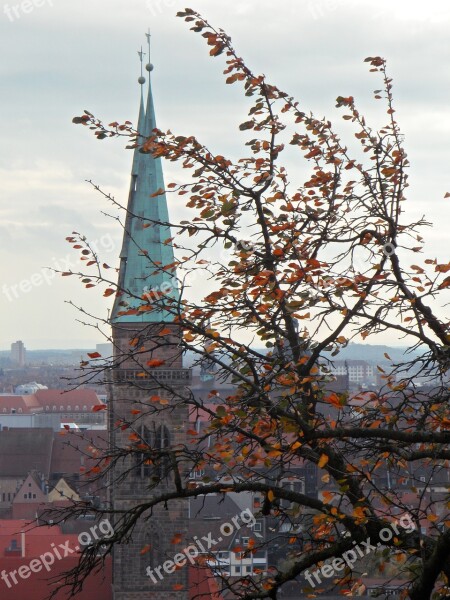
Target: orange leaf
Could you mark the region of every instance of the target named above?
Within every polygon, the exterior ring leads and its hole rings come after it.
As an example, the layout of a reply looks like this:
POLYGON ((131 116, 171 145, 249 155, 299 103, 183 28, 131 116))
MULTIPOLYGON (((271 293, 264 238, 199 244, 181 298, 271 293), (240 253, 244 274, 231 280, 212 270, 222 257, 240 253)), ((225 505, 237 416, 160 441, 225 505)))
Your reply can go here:
POLYGON ((326 454, 322 454, 318 463, 318 467, 321 468, 322 468, 328 463, 329 459, 329 458, 326 454))
POLYGON ((184 589, 184 586, 181 584, 175 584, 172 586, 174 591, 179 591, 184 589))
POLYGON ((92 411, 94 412, 98 412, 107 408, 107 405, 105 404, 101 404, 93 406, 92 411))
POLYGON ((274 502, 273 501, 275 498, 274 492, 271 490, 269 490, 268 494, 267 492, 267 497, 270 502, 274 502))
POLYGON ((149 367, 158 367, 166 363, 164 362, 166 361, 159 359, 152 359, 146 362, 149 367))
POLYGON ((148 544, 147 543, 140 551, 140 555, 143 555, 147 553, 151 550, 151 546, 148 544))
POLYGON ((115 293, 115 290, 113 288, 110 288, 106 289, 103 295, 105 297, 107 297, 115 293))
POLYGON ((97 352, 92 352, 94 353, 88 353, 87 356, 93 359, 96 358, 102 357, 101 356, 101 354, 97 352))
POLYGON ((171 329, 167 327, 166 327, 159 332, 159 336, 163 336, 168 335, 172 333, 171 329))
POLYGON ((179 533, 178 533, 172 538, 171 543, 174 544, 180 544, 182 541, 182 535, 179 533))

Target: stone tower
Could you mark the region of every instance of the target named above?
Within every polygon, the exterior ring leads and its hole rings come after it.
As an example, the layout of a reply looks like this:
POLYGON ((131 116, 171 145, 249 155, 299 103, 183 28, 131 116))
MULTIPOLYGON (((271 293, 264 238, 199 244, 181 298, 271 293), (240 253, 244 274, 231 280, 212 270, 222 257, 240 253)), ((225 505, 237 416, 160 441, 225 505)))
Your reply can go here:
MULTIPOLYGON (((183 367, 178 345, 180 332, 171 314, 161 309, 139 310, 144 304, 142 297, 147 294, 166 295, 176 301, 180 296, 171 271, 163 268, 174 263, 173 247, 168 240, 171 236, 165 195, 152 196, 164 186, 161 160, 135 148, 122 250, 120 256, 119 286, 124 292, 116 298, 111 317, 114 352, 114 365, 109 387, 110 437, 112 449, 129 447, 133 438, 157 450, 184 444, 189 413, 183 399, 190 381, 190 371, 183 367), (122 420, 133 423, 127 430, 117 425, 122 420), (148 367, 148 360, 158 362, 156 368, 148 367)), ((183 547, 172 543, 178 533, 185 539, 187 524, 187 505, 180 500, 170 500, 165 507, 157 506, 138 521, 129 542, 116 547, 113 558, 113 600, 188 600, 188 565, 169 573, 161 570, 150 578, 147 567, 156 568, 172 558, 183 547)), ((152 462, 136 450, 117 465, 111 479, 110 498, 114 510, 127 510, 148 501, 156 494, 174 489, 173 476, 170 472, 168 457, 152 462)), ((141 92, 138 131, 143 134, 140 143, 149 136, 156 125, 150 77, 153 66, 149 63, 147 67, 149 81, 146 107, 144 101, 144 76, 140 76, 141 92)))

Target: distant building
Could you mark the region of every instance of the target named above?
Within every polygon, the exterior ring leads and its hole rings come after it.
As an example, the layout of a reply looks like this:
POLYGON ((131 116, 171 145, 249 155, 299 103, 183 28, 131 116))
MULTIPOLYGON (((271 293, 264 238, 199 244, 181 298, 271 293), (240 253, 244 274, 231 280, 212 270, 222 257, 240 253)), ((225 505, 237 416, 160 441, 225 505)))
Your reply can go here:
POLYGON ((41 389, 48 389, 48 387, 43 385, 36 382, 30 382, 30 383, 18 385, 15 389, 15 394, 22 395, 34 394, 37 391, 41 389))
POLYGON ((111 343, 101 343, 96 345, 96 350, 104 359, 112 358, 113 352, 113 344, 111 343))
POLYGON ((17 367, 24 367, 26 354, 26 349, 22 341, 17 341, 11 344, 11 352, 10 356, 12 364, 17 367))
POLYGON ((93 390, 86 388, 66 391, 43 388, 43 386, 32 394, 18 395, 0 394, 0 427, 51 427, 58 432, 62 423, 74 423, 81 429, 106 427, 106 411, 97 408, 105 405, 93 390), (21 420, 16 417, 28 415, 28 419, 21 420))
POLYGON ((330 370, 333 375, 340 376, 348 375, 348 379, 349 383, 354 385, 365 384, 371 384, 376 382, 376 371, 375 366, 364 360, 335 360, 330 370))

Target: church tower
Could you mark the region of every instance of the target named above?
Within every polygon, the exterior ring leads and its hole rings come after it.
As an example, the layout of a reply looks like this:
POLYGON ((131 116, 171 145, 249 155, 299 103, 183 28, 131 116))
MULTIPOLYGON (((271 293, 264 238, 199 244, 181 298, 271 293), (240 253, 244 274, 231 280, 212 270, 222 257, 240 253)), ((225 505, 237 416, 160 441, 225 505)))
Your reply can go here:
MULTIPOLYGON (((171 314, 156 305, 149 311, 149 298, 171 298, 174 306, 180 297, 172 269, 174 261, 166 197, 154 193, 164 188, 161 159, 139 151, 139 146, 134 152, 123 244, 120 256, 119 287, 122 291, 116 298, 111 317, 114 356, 109 398, 111 448, 132 448, 126 459, 117 463, 111 478, 110 497, 114 511, 128 510, 149 501, 153 496, 174 490, 174 477, 168 450, 185 445, 189 410, 184 401, 190 381, 190 370, 183 368, 179 345, 181 333, 171 314), (155 451, 156 458, 150 459, 146 448, 155 451), (120 425, 131 422, 130 427, 120 425)), ((116 546, 113 558, 113 600, 188 600, 188 564, 169 573, 161 568, 165 561, 170 560, 185 547, 173 542, 180 536, 186 540, 187 520, 187 504, 180 500, 171 500, 164 506, 157 506, 140 517, 129 541, 116 546)), ((138 146, 150 136, 156 125, 150 76, 153 66, 148 62, 148 96, 145 104, 141 49, 141 75, 139 79, 141 94, 138 125, 138 146)))

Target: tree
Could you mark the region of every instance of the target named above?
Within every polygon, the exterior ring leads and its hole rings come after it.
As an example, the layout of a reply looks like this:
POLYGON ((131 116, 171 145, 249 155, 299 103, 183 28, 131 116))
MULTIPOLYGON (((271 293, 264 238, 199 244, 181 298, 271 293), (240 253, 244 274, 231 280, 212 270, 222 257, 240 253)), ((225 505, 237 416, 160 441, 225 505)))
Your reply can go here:
MULTIPOLYGON (((367 57, 370 70, 383 80, 374 97, 385 102, 388 123, 377 131, 370 127, 351 96, 336 98, 344 119, 352 125, 360 148, 352 151, 341 141, 330 121, 306 113, 294 98, 252 71, 235 51, 230 38, 190 8, 178 14, 206 39, 212 57, 226 56, 226 84, 240 83, 252 102, 248 119, 238 129, 251 133, 245 156, 236 163, 204 146, 198 139, 155 130, 140 150, 179 163, 188 171, 185 182, 168 184, 166 192, 188 197, 187 206, 194 212, 191 221, 171 222, 177 256, 175 265, 156 265, 149 256, 151 268, 172 271, 180 289, 180 301, 154 291, 135 298, 141 305, 124 311, 166 310, 183 334, 179 352, 193 352, 197 363, 214 367, 216 379, 232 381, 236 391, 223 399, 212 389, 209 398, 181 398, 171 389, 170 401, 154 398, 116 426, 130 429, 129 445, 100 454, 92 476, 110 474, 125 455, 133 454, 167 472, 173 484, 170 493, 159 493, 160 476, 149 485, 149 502, 121 515, 115 535, 107 542, 108 550, 129 535, 137 520, 158 504, 216 493, 255 491, 262 497, 260 512, 289 531, 287 560, 266 573, 220 582, 241 598, 275 598, 286 583, 297 577, 311 596, 332 583, 350 596, 362 590, 357 561, 367 554, 383 570, 405 581, 400 596, 414 600, 450 597, 450 522, 447 486, 441 494, 430 493, 430 481, 448 471, 450 432, 448 401, 449 324, 439 312, 450 281, 450 266, 422 256, 424 218, 411 223, 403 220, 409 165, 393 104, 392 82, 382 57, 367 57), (352 339, 374 339, 382 331, 404 340, 409 349, 403 361, 386 360, 379 368, 381 383, 377 390, 355 396, 333 390, 332 360, 352 339), (189 430, 190 443, 183 447, 164 447, 151 443, 139 427, 142 411, 170 410, 175 402, 185 402, 208 422, 201 430, 189 430), (280 162, 287 133, 293 147, 311 168, 309 178, 297 188, 280 162), (290 485, 308 464, 317 469, 319 490, 315 493, 290 485), (194 300, 190 286, 198 270, 208 273, 210 290, 200 302, 194 300), (188 482, 187 470, 202 469, 207 473, 195 486, 188 482), (213 258, 216 248, 225 249, 230 256, 213 258), (411 495, 392 486, 392 477, 411 495), (311 573, 319 566, 319 579, 311 573)), ((82 236, 74 233, 68 240, 81 248, 96 272, 76 273, 89 288, 107 283, 106 296, 126 293, 110 278, 82 236)), ((105 125, 88 112, 73 121, 90 127, 98 138, 127 136, 135 148, 140 137, 130 123, 105 125)), ((78 569, 67 581, 77 586, 100 559, 87 548, 78 569)), ((161 330, 144 375, 162 365, 157 349, 174 343, 170 330, 161 330)), ((94 355, 89 364, 82 364, 86 378, 105 368, 94 355)), ((255 539, 245 551, 251 554, 259 548, 255 539)))

